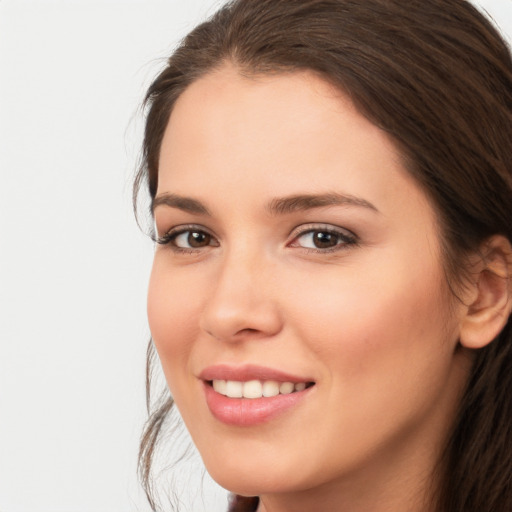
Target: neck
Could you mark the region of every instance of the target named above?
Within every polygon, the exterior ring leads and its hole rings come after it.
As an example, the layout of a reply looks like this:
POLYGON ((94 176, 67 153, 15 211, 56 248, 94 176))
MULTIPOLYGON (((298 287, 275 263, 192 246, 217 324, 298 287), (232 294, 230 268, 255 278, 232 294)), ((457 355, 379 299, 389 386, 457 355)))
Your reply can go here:
MULTIPOLYGON (((423 485, 414 486, 408 479, 396 479, 392 476, 385 482, 381 482, 381 485, 362 485, 351 480, 347 480, 344 485, 333 486, 318 488, 313 491, 275 495, 267 495, 261 496, 257 512, 309 512, 313 510, 334 510, 346 512, 432 512, 432 508, 429 504, 431 495, 428 491, 430 478, 422 478, 423 485)), ((376 482, 369 479, 372 484, 376 482)))

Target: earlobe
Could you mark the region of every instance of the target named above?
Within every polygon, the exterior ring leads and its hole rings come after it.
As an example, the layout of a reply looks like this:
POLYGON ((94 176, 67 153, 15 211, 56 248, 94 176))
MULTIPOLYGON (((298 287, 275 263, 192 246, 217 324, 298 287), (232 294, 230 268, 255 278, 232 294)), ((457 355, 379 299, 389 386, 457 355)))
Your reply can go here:
POLYGON ((460 337, 460 342, 464 347, 474 349, 482 348, 492 342, 505 326, 511 313, 512 305, 512 247, 508 239, 500 235, 494 235, 483 244, 473 271, 473 281, 471 285, 471 299, 461 326, 460 337))

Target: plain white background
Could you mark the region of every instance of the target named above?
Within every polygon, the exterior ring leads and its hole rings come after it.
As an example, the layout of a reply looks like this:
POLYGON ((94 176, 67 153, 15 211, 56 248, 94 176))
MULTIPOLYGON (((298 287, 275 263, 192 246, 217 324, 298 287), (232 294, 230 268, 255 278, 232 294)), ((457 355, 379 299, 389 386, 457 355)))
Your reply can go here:
MULTIPOLYGON (((146 285, 152 256, 152 243, 137 229, 131 210, 131 184, 141 138, 141 116, 136 112, 144 91, 177 41, 221 2, 216 0, 0 0, 0 479, 0 512, 144 512, 148 510, 136 478, 136 457, 139 437, 144 417, 144 360, 148 330, 145 314, 146 285)), ((486 7, 506 34, 512 34, 512 0, 483 0, 477 3, 486 7)), ((226 496, 206 480, 208 505, 197 501, 190 510, 224 511, 226 496)))

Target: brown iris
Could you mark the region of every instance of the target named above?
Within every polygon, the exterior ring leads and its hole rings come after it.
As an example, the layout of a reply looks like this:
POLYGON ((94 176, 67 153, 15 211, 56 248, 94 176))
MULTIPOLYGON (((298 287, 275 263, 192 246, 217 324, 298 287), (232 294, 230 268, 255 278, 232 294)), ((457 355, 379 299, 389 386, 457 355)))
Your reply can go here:
POLYGON ((190 231, 187 238, 187 242, 189 246, 195 248, 199 248, 204 247, 210 245, 211 241, 211 237, 208 233, 197 231, 190 231))
POLYGON ((313 242, 315 246, 320 249, 327 248, 335 247, 338 243, 338 235, 336 234, 323 231, 317 231, 313 233, 313 242))

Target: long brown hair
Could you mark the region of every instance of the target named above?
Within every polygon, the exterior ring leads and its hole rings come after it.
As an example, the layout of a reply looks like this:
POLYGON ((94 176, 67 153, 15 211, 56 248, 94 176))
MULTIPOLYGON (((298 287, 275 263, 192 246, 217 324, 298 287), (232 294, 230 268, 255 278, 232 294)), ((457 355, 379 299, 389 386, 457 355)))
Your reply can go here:
MULTIPOLYGON (((144 185, 153 199, 157 188, 160 144, 175 102, 190 83, 229 60, 243 72, 253 74, 312 69, 350 96, 360 113, 391 136, 405 158, 407 167, 429 197, 439 217, 447 278, 454 291, 464 281, 463 255, 476 250, 487 237, 498 233, 512 240, 512 62, 509 49, 490 21, 465 0, 254 0, 235 0, 219 10, 212 18, 195 28, 183 41, 149 89, 146 98, 147 116, 141 167, 135 181, 134 198, 144 185)), ((476 352, 471 377, 439 467, 443 467, 440 489, 436 489, 434 510, 446 512, 508 512, 512 510, 512 337, 510 318, 504 330, 489 346, 476 352)), ((167 395, 152 409, 141 443, 139 467, 143 483, 151 500, 151 465, 163 424, 172 407, 172 399, 167 395)), ((148 356, 148 379, 151 373, 151 343, 148 356)))

